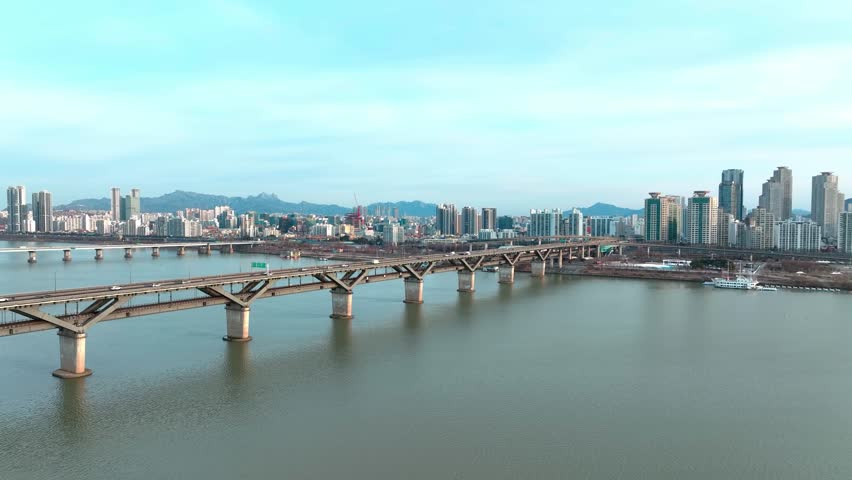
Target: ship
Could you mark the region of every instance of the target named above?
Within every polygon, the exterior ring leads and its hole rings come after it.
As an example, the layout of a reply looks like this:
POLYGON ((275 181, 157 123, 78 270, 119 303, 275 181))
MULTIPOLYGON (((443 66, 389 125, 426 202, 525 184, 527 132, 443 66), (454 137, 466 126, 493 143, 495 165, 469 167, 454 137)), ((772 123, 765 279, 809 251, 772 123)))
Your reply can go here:
POLYGON ((723 278, 713 278, 712 285, 716 288, 737 289, 748 290, 755 290, 758 286, 758 282, 742 276, 737 276, 734 280, 723 278))

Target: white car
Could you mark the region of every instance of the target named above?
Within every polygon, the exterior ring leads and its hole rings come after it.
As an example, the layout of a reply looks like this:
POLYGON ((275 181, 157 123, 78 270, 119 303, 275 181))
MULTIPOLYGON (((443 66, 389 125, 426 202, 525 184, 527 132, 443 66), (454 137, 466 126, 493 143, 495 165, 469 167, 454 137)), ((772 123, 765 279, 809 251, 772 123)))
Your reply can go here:
POLYGON ((121 290, 121 287, 119 286, 113 286, 109 288, 111 289, 109 290, 114 291, 121 290))
POLYGON ((153 283, 151 286, 151 287, 156 288, 156 287, 160 287, 162 285, 159 283, 153 283))
POLYGON ((374 259, 370 262, 373 264, 378 264, 381 262, 377 259, 374 259))
POLYGON ((0 298, 0 303, 9 301, 9 299, 7 298, 0 298))

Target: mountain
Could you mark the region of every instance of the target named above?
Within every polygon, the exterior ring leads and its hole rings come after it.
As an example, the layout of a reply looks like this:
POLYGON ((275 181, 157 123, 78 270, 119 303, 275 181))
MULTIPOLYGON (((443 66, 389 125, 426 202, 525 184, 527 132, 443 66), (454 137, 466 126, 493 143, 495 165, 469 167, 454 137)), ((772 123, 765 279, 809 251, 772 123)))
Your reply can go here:
POLYGON ((799 216, 806 217, 810 217, 810 211, 805 210, 801 209, 792 209, 792 214, 794 217, 799 216))
MULTIPOLYGON (((158 197, 142 197, 141 202, 142 211, 147 213, 162 212, 173 212, 189 208, 211 209, 217 206, 229 206, 238 212, 254 211, 261 213, 293 213, 327 215, 341 215, 351 212, 351 208, 332 204, 317 204, 306 202, 295 203, 283 201, 274 194, 263 193, 246 197, 231 197, 183 191, 178 190, 158 197)), ((385 202, 368 205, 366 210, 372 213, 377 206, 387 209, 399 208, 400 214, 419 216, 434 215, 435 205, 417 201, 408 202, 385 202)), ((76 200, 66 205, 56 207, 57 210, 95 210, 106 211, 110 209, 110 200, 106 198, 84 199, 76 200)))
MULTIPOLYGON (((629 216, 635 214, 642 214, 645 209, 639 209, 635 210, 599 202, 589 207, 583 208, 579 208, 582 212, 584 216, 629 216)), ((566 211, 570 212, 571 208, 566 211)))

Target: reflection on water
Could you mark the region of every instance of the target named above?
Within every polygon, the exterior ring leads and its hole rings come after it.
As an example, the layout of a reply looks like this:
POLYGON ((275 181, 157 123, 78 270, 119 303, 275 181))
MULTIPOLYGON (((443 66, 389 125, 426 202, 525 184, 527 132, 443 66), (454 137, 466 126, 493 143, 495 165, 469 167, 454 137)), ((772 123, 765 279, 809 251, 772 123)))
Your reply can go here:
POLYGON ((91 420, 89 416, 89 409, 87 405, 86 393, 88 377, 57 381, 57 407, 55 412, 62 435, 70 442, 75 443, 88 435, 88 426, 91 420))
POLYGON ((330 319, 330 350, 335 366, 343 367, 350 363, 352 359, 352 323, 355 319, 330 319))

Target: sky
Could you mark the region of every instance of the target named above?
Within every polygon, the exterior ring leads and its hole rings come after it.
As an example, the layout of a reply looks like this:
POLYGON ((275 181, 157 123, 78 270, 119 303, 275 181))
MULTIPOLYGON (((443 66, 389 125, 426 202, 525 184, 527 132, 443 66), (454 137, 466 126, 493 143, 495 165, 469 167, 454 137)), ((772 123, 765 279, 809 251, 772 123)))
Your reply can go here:
POLYGON ((824 170, 839 174, 841 189, 852 195, 852 3, 846 0, 576 2, 563 0, 459 2, 210 0, 124 2, 84 0, 77 2, 4 2, 0 27, 0 183, 53 192, 55 205, 86 197, 106 197, 111 186, 142 188, 143 196, 157 196, 177 189, 228 195, 275 193, 284 200, 352 205, 354 193, 361 202, 417 200, 493 207, 516 214, 532 208, 584 206, 600 201, 638 209, 649 191, 686 195, 695 190, 717 190, 722 168, 744 168, 746 205, 755 206, 762 182, 781 164, 794 169, 794 208, 810 208, 810 177, 824 170))

